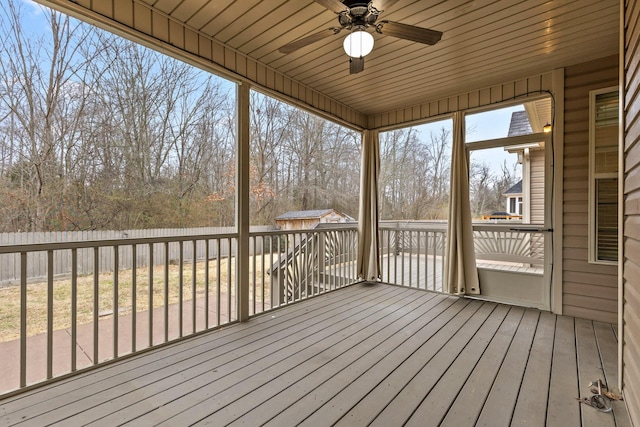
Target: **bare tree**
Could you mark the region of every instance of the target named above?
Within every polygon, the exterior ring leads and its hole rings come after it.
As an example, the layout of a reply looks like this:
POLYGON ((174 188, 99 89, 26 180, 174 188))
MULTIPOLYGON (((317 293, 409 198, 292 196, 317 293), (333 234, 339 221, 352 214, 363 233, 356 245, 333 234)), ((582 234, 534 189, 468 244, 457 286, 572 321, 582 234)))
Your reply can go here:
POLYGON ((414 127, 387 132, 381 135, 381 162, 380 193, 382 212, 381 217, 387 219, 437 219, 446 218, 448 202, 451 144, 449 131, 443 127, 437 132, 430 132, 428 139, 424 139, 419 130, 414 127), (408 175, 415 179, 407 179, 408 175))
POLYGON ((24 33, 21 24, 24 12, 22 3, 11 2, 0 6, 2 17, 0 31, 3 41, 0 51, 0 79, 2 83, 2 101, 5 113, 3 121, 9 120, 12 156, 11 173, 14 193, 4 195, 17 202, 25 217, 20 220, 22 228, 30 230, 65 228, 65 188, 64 177, 73 166, 69 164, 70 154, 79 143, 78 137, 88 92, 84 90, 84 84, 88 78, 86 65, 94 58, 86 56, 87 51, 80 51, 79 46, 91 38, 93 33, 91 27, 79 24, 68 17, 43 7, 47 23, 47 35, 36 38, 24 33))

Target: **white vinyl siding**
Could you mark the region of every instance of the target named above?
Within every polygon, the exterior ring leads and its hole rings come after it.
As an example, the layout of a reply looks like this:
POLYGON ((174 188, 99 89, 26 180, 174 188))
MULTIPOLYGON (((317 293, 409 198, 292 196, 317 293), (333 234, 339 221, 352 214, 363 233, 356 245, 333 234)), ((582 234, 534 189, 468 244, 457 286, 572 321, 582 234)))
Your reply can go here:
POLYGON ((544 224, 545 182, 545 150, 532 150, 529 155, 530 163, 530 192, 531 196, 530 207, 530 222, 533 224, 544 224))
POLYGON ((638 57, 640 48, 640 27, 637 23, 637 17, 640 13, 640 1, 636 0, 625 1, 625 20, 624 31, 625 47, 624 58, 625 92, 624 165, 624 243, 622 281, 622 319, 621 323, 622 345, 620 350, 622 358, 621 368, 622 386, 626 403, 633 425, 640 426, 640 356, 640 284, 640 202, 640 181, 638 177, 640 173, 640 74, 638 57))
POLYGON ((618 292, 617 266, 613 264, 589 263, 588 246, 589 200, 589 91, 614 86, 618 81, 618 56, 610 56, 597 61, 593 61, 565 68, 563 171, 563 245, 562 250, 563 314, 612 323, 617 322, 618 292))

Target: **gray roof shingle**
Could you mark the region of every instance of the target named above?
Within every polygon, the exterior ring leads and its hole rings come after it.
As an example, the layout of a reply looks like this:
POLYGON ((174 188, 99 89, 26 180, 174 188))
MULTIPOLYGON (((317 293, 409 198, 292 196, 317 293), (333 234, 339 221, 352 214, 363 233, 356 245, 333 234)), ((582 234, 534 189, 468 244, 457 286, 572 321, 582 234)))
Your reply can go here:
POLYGON ((523 135, 525 135, 533 133, 529 120, 528 116, 526 111, 517 111, 512 113, 508 134, 508 137, 523 135))
POLYGON ((523 181, 521 180, 515 184, 502 194, 521 194, 522 192, 522 187, 523 181))

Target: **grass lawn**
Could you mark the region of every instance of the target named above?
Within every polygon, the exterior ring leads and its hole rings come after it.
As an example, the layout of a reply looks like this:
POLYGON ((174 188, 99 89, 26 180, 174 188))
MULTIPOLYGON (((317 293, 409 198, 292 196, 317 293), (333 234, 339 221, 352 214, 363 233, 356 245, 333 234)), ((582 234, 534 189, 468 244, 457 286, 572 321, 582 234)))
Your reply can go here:
MULTIPOLYGON (((20 337, 20 286, 0 287, 0 342, 9 341, 20 337)), ((27 284, 27 335, 31 336, 46 332, 47 328, 47 314, 48 294, 46 281, 27 284)), ((64 329, 71 327, 71 278, 60 279, 53 282, 53 330, 64 329)), ((94 314, 94 274, 77 277, 77 325, 92 323, 94 314)), ((114 274, 110 272, 98 275, 98 313, 100 318, 109 318, 113 312, 114 288, 114 274)), ((133 270, 119 270, 118 275, 118 301, 119 315, 125 315, 133 311, 132 293, 133 270)), ((149 268, 137 268, 136 273, 136 311, 141 312, 149 310, 149 268)), ((255 261, 256 293, 255 297, 257 304, 261 304, 262 300, 269 301, 270 276, 262 272, 262 255, 257 255, 255 261), (264 296, 262 292, 262 277, 264 277, 264 296)), ((153 308, 164 306, 165 282, 165 266, 155 266, 153 270, 153 308)), ((179 274, 181 268, 177 265, 169 265, 168 296, 169 304, 178 303, 180 285, 179 274)), ((229 277, 229 262, 226 258, 220 260, 220 294, 228 294, 228 283, 235 283, 235 259, 231 259, 231 277, 229 277)), ((183 301, 191 301, 193 293, 193 265, 184 263, 183 268, 183 301)), ((196 298, 204 298, 205 290, 205 262, 197 262, 196 267, 196 298)), ((209 295, 216 295, 218 279, 218 268, 216 260, 210 260, 209 265, 209 295)), ((250 290, 253 295, 253 270, 254 260, 251 256, 250 290)), ((265 269, 268 268, 269 260, 265 259, 265 269)), ((231 289, 232 296, 236 293, 236 289, 231 289)))

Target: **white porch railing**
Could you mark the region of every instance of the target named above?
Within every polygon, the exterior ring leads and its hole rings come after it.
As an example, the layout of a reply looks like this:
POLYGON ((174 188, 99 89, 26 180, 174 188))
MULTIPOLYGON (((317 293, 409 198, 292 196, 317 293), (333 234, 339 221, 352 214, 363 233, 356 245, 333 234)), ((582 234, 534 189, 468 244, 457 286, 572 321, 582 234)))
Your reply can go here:
MULTIPOLYGON (((410 222, 386 222, 380 225, 380 256, 383 281, 393 284, 443 292, 447 225, 443 222, 412 221, 410 222)), ((499 270, 506 270, 541 275, 543 271, 544 257, 544 233, 535 227, 519 224, 501 225, 474 225, 474 243, 477 263, 480 268, 499 270)))
POLYGON ((506 225, 474 225, 474 243, 477 263, 479 267, 493 269, 507 270, 542 275, 544 266, 544 246, 545 232, 540 230, 535 226, 518 224, 506 225))
POLYGON ((0 254, 18 254, 19 260, 20 282, 18 286, 6 286, 0 289, 3 320, 0 324, 0 352, 3 360, 0 369, 0 393, 80 369, 236 320, 236 304, 235 257, 237 238, 235 234, 184 236, 0 246, 0 254), (47 274, 43 282, 34 281, 29 275, 29 260, 38 258, 43 252, 47 260, 47 274), (66 252, 71 260, 71 271, 61 277, 55 274, 54 260, 59 252, 66 252), (80 275, 78 258, 81 252, 92 257, 93 272, 80 275), (103 255, 112 260, 111 271, 106 273, 100 264, 103 255), (144 263, 139 262, 138 252, 145 252, 144 263), (178 252, 178 259, 174 260, 168 254, 178 252))
POLYGON ((334 229, 330 228, 298 231, 283 231, 252 233, 251 240, 251 248, 256 251, 257 240, 261 241, 265 249, 261 260, 254 256, 250 270, 251 313, 255 314, 267 310, 271 307, 281 306, 348 285, 356 281, 357 229, 353 227, 341 227, 334 229))
POLYGON ((442 292, 443 274, 444 270, 446 237, 446 223, 413 222, 407 223, 387 223, 380 225, 380 245, 381 277, 384 282, 411 287, 442 292))
MULTIPOLYGON (((0 394, 177 339, 226 324, 237 320, 238 293, 236 275, 237 234, 232 233, 165 237, 140 238, 0 246, 0 255, 7 254, 19 260, 20 284, 0 287, 0 394), (46 277, 39 281, 29 275, 29 261, 43 257, 47 260, 46 277), (63 251, 71 260, 70 272, 59 276, 53 262, 63 251), (93 263, 93 270, 82 275, 78 262, 80 252, 93 263), (104 272, 103 258, 111 260, 110 271, 104 272)), ((353 225, 325 226, 312 230, 251 232, 249 239, 249 314, 254 315, 339 288, 356 282, 357 230, 353 225)), ((383 282, 441 292, 445 259, 446 223, 382 223, 380 230, 380 254, 383 282)), ((503 229, 495 230, 485 226, 476 230, 476 248, 479 258, 500 264, 511 262, 539 265, 542 259, 542 241, 529 232, 503 229)))
MULTIPOLYGON (((238 245, 237 234, 232 233, 49 243, 0 246, 0 255, 16 260, 15 270, 19 271, 18 283, 0 286, 0 394, 46 380, 180 338, 236 321, 237 305, 236 257, 238 245), (40 261, 45 260, 44 278, 35 278, 29 262, 40 261), (62 275, 54 260, 70 258, 70 267, 62 275), (82 270, 80 261, 90 260, 89 270, 82 270), (110 266, 105 266, 104 259, 110 260, 110 266)), ((354 283, 357 236, 356 227, 323 230, 251 232, 249 240, 250 311, 252 315, 354 283)))

